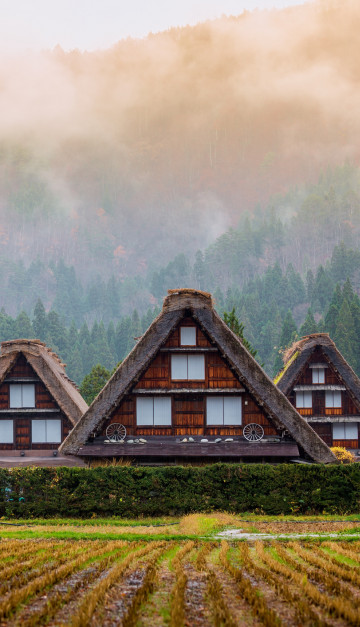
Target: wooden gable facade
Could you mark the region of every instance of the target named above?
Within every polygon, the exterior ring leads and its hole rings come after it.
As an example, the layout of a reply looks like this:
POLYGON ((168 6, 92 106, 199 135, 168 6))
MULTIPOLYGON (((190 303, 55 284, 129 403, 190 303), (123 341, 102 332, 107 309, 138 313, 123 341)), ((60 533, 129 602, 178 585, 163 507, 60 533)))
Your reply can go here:
POLYGON ((287 460, 306 454, 317 461, 332 462, 334 458, 329 450, 280 392, 239 340, 216 313, 209 294, 185 289, 170 292, 164 302, 163 310, 115 373, 62 445, 61 453, 81 456, 86 459, 124 457, 139 463, 175 463, 186 460, 257 460, 287 460), (244 428, 256 424, 263 436, 259 442, 249 442, 244 436, 244 428), (112 425, 120 425, 126 429, 126 436, 119 442, 113 442, 108 434, 112 425))
POLYGON ((87 405, 73 383, 66 377, 64 366, 56 355, 49 350, 42 342, 35 340, 17 340, 1 343, 0 368, 0 456, 14 456, 31 451, 34 456, 58 449, 84 411, 87 409, 87 405))
POLYGON ((316 334, 304 337, 290 349, 287 363, 284 370, 280 375, 278 385, 287 396, 292 404, 326 443, 330 446, 339 446, 351 449, 359 449, 360 405, 360 381, 327 334, 316 334))
POLYGON ((122 423, 126 428, 128 436, 204 436, 227 437, 243 435, 243 429, 245 425, 254 423, 262 425, 266 436, 281 437, 281 429, 275 427, 256 401, 231 369, 217 347, 212 344, 206 334, 192 318, 188 316, 182 319, 129 394, 120 402, 102 428, 101 436, 105 438, 107 427, 112 423, 122 423), (169 399, 167 418, 160 414, 160 419, 168 424, 157 424, 155 411, 152 425, 143 425, 138 418, 138 411, 144 399, 160 399, 165 397, 169 399), (174 359, 180 356, 184 362, 194 356, 197 361, 199 369, 199 378, 178 379, 174 374, 174 359), (209 421, 207 409, 212 399, 216 399, 215 403, 222 406, 222 416, 219 412, 217 425, 213 416, 209 421), (181 338, 184 329, 191 330, 190 334, 194 336, 194 343, 190 346, 182 343, 181 338), (228 421, 224 412, 225 398, 233 409, 237 406, 238 417, 231 415, 228 421))

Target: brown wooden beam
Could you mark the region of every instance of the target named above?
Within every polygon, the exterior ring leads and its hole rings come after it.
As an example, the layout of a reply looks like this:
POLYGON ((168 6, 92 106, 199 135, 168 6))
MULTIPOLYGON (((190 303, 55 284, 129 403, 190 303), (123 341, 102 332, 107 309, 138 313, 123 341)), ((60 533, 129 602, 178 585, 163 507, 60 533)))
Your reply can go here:
POLYGON ((163 441, 158 443, 136 444, 99 444, 87 445, 79 449, 78 456, 83 457, 181 457, 267 457, 299 457, 299 452, 298 447, 296 443, 262 443, 252 444, 244 442, 220 443, 217 444, 213 443, 167 443, 163 441))

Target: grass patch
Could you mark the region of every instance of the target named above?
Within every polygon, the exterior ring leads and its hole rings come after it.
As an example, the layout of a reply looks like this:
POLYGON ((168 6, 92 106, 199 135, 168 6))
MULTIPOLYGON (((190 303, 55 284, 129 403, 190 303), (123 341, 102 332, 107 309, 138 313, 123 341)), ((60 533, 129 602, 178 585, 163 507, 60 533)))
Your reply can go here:
POLYGON ((236 519, 234 515, 220 512, 209 515, 193 514, 186 515, 180 520, 179 529, 180 533, 188 533, 192 535, 205 536, 215 534, 224 529, 230 526, 236 526, 236 519))
POLYGON ((41 531, 25 530, 23 531, 8 531, 4 532, 0 531, 0 538, 19 539, 36 539, 40 538, 45 539, 68 540, 115 540, 138 541, 148 541, 179 540, 188 540, 198 536, 182 534, 158 534, 155 536, 150 534, 122 533, 107 533, 105 537, 103 533, 86 533, 70 531, 41 531))
POLYGON ((321 550, 323 551, 332 557, 333 557, 340 563, 346 564, 350 566, 354 566, 359 567, 359 561, 350 558, 345 555, 340 554, 328 547, 324 546, 320 546, 321 550))
MULTIPOLYGON (((256 534, 266 533, 281 542, 291 539, 291 534, 300 534, 299 540, 310 542, 325 541, 336 541, 355 542, 360 539, 360 526, 354 529, 339 529, 337 523, 331 524, 332 516, 304 517, 273 517, 257 515, 252 521, 227 512, 215 512, 210 514, 191 514, 181 517, 170 517, 127 519, 116 518, 84 519, 21 519, 15 522, 14 519, 0 519, 0 538, 79 540, 168 540, 211 539, 221 531, 238 529, 245 533, 256 534), (326 520, 325 528, 319 530, 316 525, 305 524, 310 520, 320 524, 326 520), (290 524, 301 521, 301 524, 290 524), (313 539, 312 533, 317 534, 313 539), (283 523, 278 525, 273 523, 283 523)), ((354 516, 342 516, 335 519, 343 523, 354 523, 354 516)), ((240 542, 248 539, 230 537, 231 542, 240 542)))
POLYGON ((148 518, 144 518, 132 519, 115 517, 103 518, 91 518, 87 519, 69 518, 52 518, 48 519, 40 518, 18 518, 16 519, 12 518, 0 517, 0 527, 2 523, 16 524, 35 526, 67 526, 67 525, 83 527, 84 526, 90 526, 94 527, 101 526, 109 526, 109 525, 122 527, 153 526, 177 525, 181 519, 168 516, 170 517, 148 518))

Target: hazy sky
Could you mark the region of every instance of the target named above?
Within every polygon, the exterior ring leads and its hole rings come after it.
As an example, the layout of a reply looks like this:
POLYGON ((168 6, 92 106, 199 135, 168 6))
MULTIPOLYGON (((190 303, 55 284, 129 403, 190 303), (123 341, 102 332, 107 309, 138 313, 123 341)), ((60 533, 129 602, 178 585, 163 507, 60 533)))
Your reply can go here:
POLYGON ((90 50, 108 47, 127 36, 138 37, 145 36, 150 31, 155 32, 167 29, 172 26, 180 26, 218 17, 223 14, 234 15, 242 13, 244 9, 269 8, 303 4, 305 0, 81 0, 0 0, 0 48, 12 51, 27 48, 35 49, 52 48, 59 43, 65 50, 76 48, 90 50))

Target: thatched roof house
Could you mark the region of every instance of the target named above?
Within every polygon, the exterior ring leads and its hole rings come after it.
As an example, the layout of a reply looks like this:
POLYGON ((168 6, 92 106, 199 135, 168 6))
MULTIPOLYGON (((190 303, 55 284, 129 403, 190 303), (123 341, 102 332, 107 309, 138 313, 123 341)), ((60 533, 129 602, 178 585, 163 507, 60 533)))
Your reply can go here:
POLYGON ((303 337, 289 348, 284 357, 284 367, 275 380, 278 387, 287 397, 308 422, 330 446, 343 446, 354 449, 359 447, 360 407, 360 380, 327 333, 318 333, 303 337))
POLYGON ((45 451, 57 449, 68 433, 79 420, 88 407, 74 383, 70 380, 65 371, 65 365, 55 353, 39 340, 18 339, 1 343, 0 364, 0 446, 1 454, 15 455, 14 451, 45 451))
POLYGON ((335 462, 331 451, 302 418, 216 312, 210 294, 188 289, 170 290, 161 312, 105 386, 62 445, 61 452, 86 458, 103 457, 127 457, 143 461, 178 461, 182 459, 277 460, 293 458, 306 454, 309 459, 324 463, 335 462), (111 425, 120 423, 127 429, 127 438, 117 443, 111 441, 111 425), (254 424, 260 427, 261 438, 257 442, 247 441, 246 434, 254 424))

